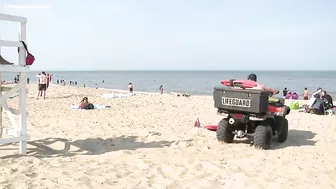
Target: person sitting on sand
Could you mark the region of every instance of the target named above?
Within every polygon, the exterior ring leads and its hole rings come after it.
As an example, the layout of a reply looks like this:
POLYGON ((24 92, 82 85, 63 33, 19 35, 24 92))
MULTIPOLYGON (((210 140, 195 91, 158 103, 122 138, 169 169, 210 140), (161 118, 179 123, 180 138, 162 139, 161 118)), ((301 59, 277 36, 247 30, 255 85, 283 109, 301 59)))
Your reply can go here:
POLYGON ((319 87, 316 92, 315 91, 312 95, 312 97, 309 101, 308 105, 310 106, 308 107, 312 107, 316 100, 317 99, 322 98, 323 94, 322 96, 322 89, 323 88, 319 87))
POLYGON ((322 93, 322 98, 324 101, 325 105, 325 109, 327 110, 331 108, 333 108, 333 101, 332 97, 328 94, 326 93, 328 92, 324 91, 322 93))
POLYGON ((321 87, 320 87, 316 90, 317 91, 313 93, 312 96, 313 97, 317 95, 321 97, 322 97, 322 93, 323 91, 321 87))
POLYGON ((313 97, 314 101, 312 105, 310 105, 307 109, 306 107, 306 112, 311 113, 313 113, 319 115, 324 115, 325 111, 325 103, 321 97, 317 92, 313 97))
POLYGON ((94 109, 94 105, 90 103, 89 104, 88 97, 84 97, 80 103, 78 108, 81 109, 94 109))
MULTIPOLYGON (((322 88, 318 88, 317 91, 312 94, 312 97, 309 102, 308 107, 305 108, 305 112, 309 113, 313 113, 319 115, 324 115, 326 110, 332 107, 330 106, 332 105, 328 105, 328 102, 327 97, 328 99, 330 100, 327 96, 323 94, 325 93, 322 90, 322 88), (323 98, 323 96, 324 96, 327 98, 325 98, 323 98), (327 105, 328 107, 325 106, 327 105)), ((332 100, 331 98, 331 102, 332 100)))

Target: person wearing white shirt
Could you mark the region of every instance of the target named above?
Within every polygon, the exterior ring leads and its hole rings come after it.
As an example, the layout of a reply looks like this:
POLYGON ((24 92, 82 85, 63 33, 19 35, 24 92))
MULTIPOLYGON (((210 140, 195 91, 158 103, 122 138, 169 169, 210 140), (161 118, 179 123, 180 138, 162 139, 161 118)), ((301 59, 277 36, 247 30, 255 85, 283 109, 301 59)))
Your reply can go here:
POLYGON ((46 74, 44 73, 46 72, 43 72, 40 74, 35 75, 38 77, 38 90, 39 90, 37 98, 38 99, 40 92, 43 96, 43 99, 45 99, 47 86, 48 78, 46 74))
POLYGON ((133 86, 131 82, 130 82, 128 86, 129 92, 132 93, 133 93, 133 86))
POLYGON ((312 106, 315 102, 317 98, 321 98, 323 96, 322 93, 322 89, 323 88, 319 87, 316 92, 315 91, 312 95, 312 97, 309 101, 309 107, 313 107, 312 106))

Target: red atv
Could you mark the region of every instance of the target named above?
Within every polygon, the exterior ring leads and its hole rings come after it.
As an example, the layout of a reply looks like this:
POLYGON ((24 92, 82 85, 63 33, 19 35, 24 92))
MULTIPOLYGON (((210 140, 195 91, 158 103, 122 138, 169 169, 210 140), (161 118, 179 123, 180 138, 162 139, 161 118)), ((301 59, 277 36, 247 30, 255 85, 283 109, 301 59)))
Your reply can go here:
POLYGON ((281 143, 287 141, 288 131, 288 121, 285 117, 290 113, 289 107, 284 105, 284 99, 272 98, 270 92, 256 89, 250 89, 257 85, 257 83, 249 80, 225 80, 220 82, 227 87, 215 87, 213 95, 214 102, 214 106, 218 109, 217 113, 225 117, 219 122, 217 129, 217 138, 219 142, 232 143, 235 136, 238 138, 249 137, 253 137, 253 143, 256 148, 266 149, 270 149, 271 141, 273 136, 277 136, 277 141, 281 143))

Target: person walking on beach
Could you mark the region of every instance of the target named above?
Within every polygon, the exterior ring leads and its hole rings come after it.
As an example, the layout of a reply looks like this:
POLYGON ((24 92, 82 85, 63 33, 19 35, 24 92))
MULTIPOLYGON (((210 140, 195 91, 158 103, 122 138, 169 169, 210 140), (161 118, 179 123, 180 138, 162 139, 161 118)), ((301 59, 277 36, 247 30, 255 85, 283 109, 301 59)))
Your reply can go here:
POLYGON ((283 91, 283 96, 285 99, 287 95, 289 90, 288 90, 286 86, 283 91))
POLYGON ((51 81, 51 74, 46 74, 47 80, 46 78, 47 81, 46 86, 47 90, 49 86, 51 81))
POLYGON ((133 86, 131 82, 130 82, 128 86, 129 92, 132 93, 133 93, 133 86))
POLYGON ((47 82, 48 78, 44 71, 43 70, 42 74, 38 74, 36 75, 38 78, 38 87, 39 93, 38 91, 37 100, 39 97, 40 93, 43 94, 43 99, 45 99, 47 86, 47 82))
POLYGON ((309 98, 309 94, 310 94, 307 88, 305 88, 303 92, 303 98, 304 100, 308 100, 309 98))
POLYGON ((161 96, 163 93, 163 86, 161 85, 159 89, 160 91, 161 96))

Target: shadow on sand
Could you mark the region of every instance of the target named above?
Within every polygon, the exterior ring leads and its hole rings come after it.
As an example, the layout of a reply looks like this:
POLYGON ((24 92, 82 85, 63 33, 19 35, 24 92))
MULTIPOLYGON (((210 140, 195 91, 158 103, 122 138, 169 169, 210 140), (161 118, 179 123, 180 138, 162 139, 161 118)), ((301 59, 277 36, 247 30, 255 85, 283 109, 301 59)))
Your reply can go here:
POLYGON ((283 143, 273 142, 273 147, 272 145, 271 149, 277 149, 289 147, 294 146, 298 147, 299 146, 314 146, 316 142, 317 141, 312 140, 315 136, 316 134, 310 131, 298 130, 289 130, 288 132, 288 136, 287 140, 283 143))
MULTIPOLYGON (((294 146, 314 146, 316 142, 317 141, 312 140, 315 136, 316 134, 310 131, 296 130, 289 130, 288 132, 288 136, 287 140, 283 143, 278 143, 276 137, 273 137, 272 140, 271 147, 270 149, 272 150, 284 148, 294 146)), ((248 144, 251 146, 253 146, 253 137, 247 137, 249 138, 239 139, 235 139, 233 142, 233 144, 248 144)))
MULTIPOLYGON (((103 154, 109 152, 123 150, 135 150, 141 148, 162 148, 166 146, 170 146, 174 141, 166 141, 142 142, 138 141, 139 136, 125 136, 124 135, 114 138, 109 138, 105 139, 99 138, 90 138, 82 140, 70 141, 66 139, 62 138, 48 138, 27 142, 30 146, 27 151, 27 155, 30 156, 42 158, 53 157, 65 156, 86 155, 98 155, 103 154), (56 150, 50 146, 56 143, 62 143, 57 145, 62 147, 63 149, 56 150)), ((0 159, 12 158, 26 156, 24 155, 15 154, 13 155, 8 155, 0 157, 0 159)), ((14 147, 5 149, 1 147, 0 150, 18 150, 14 147)), ((1 145, 0 147, 9 146, 10 144, 5 145, 1 145)))

